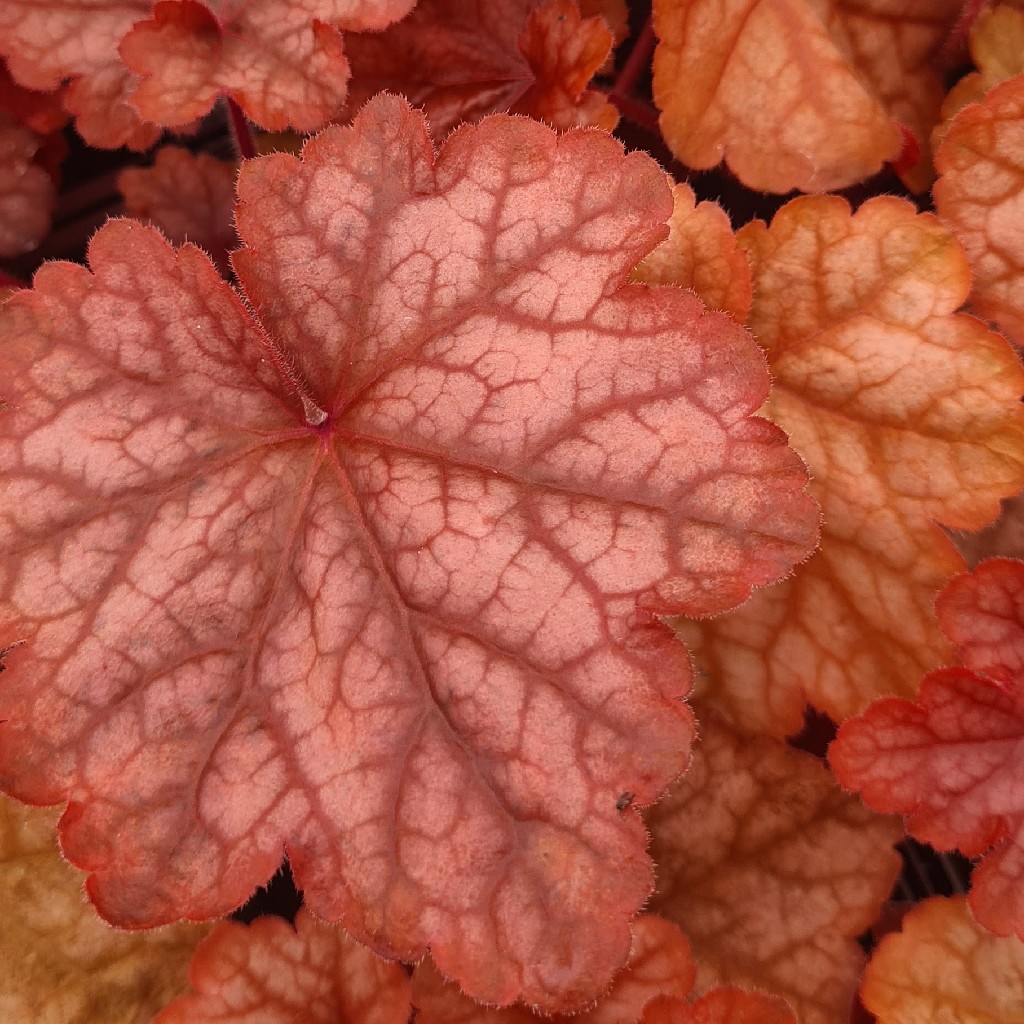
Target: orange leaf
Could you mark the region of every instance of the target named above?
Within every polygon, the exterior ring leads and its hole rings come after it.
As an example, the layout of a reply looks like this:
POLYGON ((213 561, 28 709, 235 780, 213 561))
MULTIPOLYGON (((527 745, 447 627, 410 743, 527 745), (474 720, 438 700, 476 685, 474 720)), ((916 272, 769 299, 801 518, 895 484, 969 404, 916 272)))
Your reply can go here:
POLYGON ((990 90, 981 102, 963 109, 949 125, 936 157, 940 177, 933 188, 936 207, 941 216, 948 221, 965 248, 973 274, 972 304, 984 315, 992 320, 1016 342, 1024 346, 1024 73, 990 90))
POLYGON ((184 989, 187 959, 208 928, 195 925, 179 925, 147 932, 124 932, 109 928, 82 896, 82 875, 68 866, 59 853, 56 838, 57 811, 49 808, 28 808, 0 796, 0 1006, 5 1024, 139 1024, 184 989))
POLYGON ((768 738, 742 739, 710 715, 701 716, 701 735, 690 770, 665 799, 646 813, 659 882, 651 907, 680 925, 691 941, 698 968, 698 991, 721 981, 758 988, 786 998, 804 1024, 846 1024, 863 957, 855 939, 875 918, 898 873, 900 860, 891 847, 902 835, 897 821, 876 816, 838 788, 830 774, 816 758, 768 738))
POLYGON ((234 164, 216 159, 203 152, 197 156, 180 147, 166 146, 157 151, 152 168, 127 168, 118 174, 118 187, 124 196, 126 211, 129 215, 151 222, 165 233, 171 242, 180 245, 190 241, 204 249, 224 274, 229 272, 228 254, 238 243, 233 221, 234 189, 237 169, 234 164))
MULTIPOLYGON (((660 40, 654 59, 654 93, 665 139, 679 159, 698 170, 712 167, 724 158, 735 175, 748 187, 776 192, 833 190, 866 178, 900 153, 903 140, 895 122, 902 122, 923 142, 938 118, 943 87, 928 63, 960 11, 961 0, 909 0, 896 11, 862 0, 841 4, 834 0, 814 4, 800 0, 654 0, 655 27, 660 40)), ((928 187, 927 159, 924 174, 914 174, 914 188, 928 187)))
POLYGON ((828 754, 842 785, 861 791, 867 803, 885 812, 906 814, 910 833, 942 850, 957 847, 969 857, 986 856, 973 872, 970 905, 981 924, 999 934, 1024 936, 1024 715, 1024 562, 994 558, 949 583, 937 603, 939 619, 967 667, 938 670, 924 677, 916 702, 891 697, 874 702, 864 713, 844 724, 828 754))
MULTIPOLYGON (((578 1014, 543 1018, 550 1024, 625 1024, 639 1020, 645 1005, 658 995, 686 997, 691 991, 695 975, 688 942, 676 926, 654 915, 647 914, 637 918, 633 925, 633 938, 629 959, 607 993, 600 998, 595 1006, 578 1014)), ((473 1001, 453 983, 445 980, 430 961, 426 960, 417 967, 413 977, 413 1003, 418 1009, 417 1024, 538 1024, 537 1015, 525 1007, 489 1008, 473 1001)))
POLYGON ((178 998, 157 1015, 152 1024, 318 1024, 406 1024, 411 1012, 408 976, 401 965, 381 959, 346 935, 342 929, 319 921, 301 907, 292 926, 279 917, 260 917, 247 927, 234 922, 223 922, 197 947, 188 975, 194 994, 178 998))
POLYGON ((601 16, 582 17, 572 0, 508 0, 504 4, 485 0, 420 0, 411 15, 380 35, 363 34, 345 39, 352 70, 349 110, 354 110, 379 90, 397 91, 425 109, 432 134, 440 139, 460 121, 474 121, 494 111, 509 111, 544 119, 560 129, 588 125, 613 129, 618 115, 602 93, 586 89, 589 81, 610 53, 614 37, 601 16))
POLYGON ((833 197, 806 197, 787 204, 768 227, 756 221, 738 234, 753 264, 755 296, 748 324, 767 353, 775 381, 766 411, 808 463, 824 519, 820 550, 788 580, 755 594, 741 609, 712 621, 679 626, 706 671, 700 692, 742 730, 784 736, 799 730, 807 701, 841 722, 883 693, 913 694, 923 672, 949 660, 950 650, 932 614, 935 594, 965 564, 937 522, 958 529, 977 529, 998 515, 999 500, 1024 486, 1024 372, 1009 345, 972 317, 954 313, 967 296, 969 274, 961 247, 937 220, 894 198, 872 198, 853 216, 844 200, 833 197))
POLYGON ((942 1020, 957 1024, 1024 1024, 1024 944, 1015 938, 998 938, 982 929, 973 919, 962 897, 947 898, 934 897, 912 909, 903 919, 902 932, 885 937, 866 968, 862 990, 863 1004, 878 1017, 878 1024, 936 1024, 942 1020))
POLYGON ((696 205, 693 191, 687 184, 678 184, 674 191, 674 210, 670 223, 670 236, 634 269, 632 278, 648 284, 671 284, 691 288, 708 308, 724 310, 743 322, 749 310, 752 294, 751 274, 747 255, 738 245, 725 211, 716 203, 704 201, 696 205))

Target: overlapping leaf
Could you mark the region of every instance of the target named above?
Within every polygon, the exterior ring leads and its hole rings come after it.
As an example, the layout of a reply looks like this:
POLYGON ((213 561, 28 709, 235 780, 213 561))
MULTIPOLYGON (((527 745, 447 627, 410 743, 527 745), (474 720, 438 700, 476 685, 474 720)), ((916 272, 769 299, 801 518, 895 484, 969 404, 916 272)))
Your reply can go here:
POLYGON ((877 1016, 879 1024, 931 1024, 947 1020, 962 1024, 1024 1024, 1024 944, 1015 938, 998 938, 982 929, 973 919, 963 898, 933 898, 911 910, 904 919, 902 932, 885 938, 874 954, 866 970, 861 994, 866 1007, 877 1016))
POLYGON ((797 1024, 797 1020, 789 1006, 781 999, 764 994, 751 992, 729 986, 715 989, 691 1003, 685 1003, 681 1000, 665 997, 654 1000, 646 1006, 639 1024, 797 1024))
MULTIPOLYGON (((937 119, 944 90, 929 62, 960 12, 962 0, 917 0, 883 3, 788 0, 655 0, 654 13, 659 42, 654 61, 654 95, 660 109, 662 133, 673 152, 692 168, 704 169, 724 161, 746 186, 769 191, 836 189, 865 178, 899 155, 903 143, 898 123, 906 126, 924 146, 937 119)), ((911 177, 914 188, 926 188, 930 178, 926 151, 922 168, 911 177)))
POLYGON ((0 1017, 10 1024, 138 1024, 185 988, 186 963, 206 929, 195 925, 180 925, 145 933, 125 933, 110 929, 81 896, 81 876, 63 861, 56 846, 56 813, 51 809, 28 808, 0 796, 0 977, 0 1017))
MULTIPOLYGON (((647 914, 640 917, 633 923, 633 939, 628 962, 609 989, 593 1007, 580 1014, 562 1015, 547 1019, 553 1024, 635 1024, 641 1019, 644 1008, 652 999, 660 996, 685 1000, 693 986, 695 971, 688 942, 676 926, 656 916, 647 914)), ((413 1002, 417 1009, 416 1024, 536 1024, 537 1016, 523 1006, 499 1008, 483 1006, 464 995, 454 983, 445 980, 428 960, 418 965, 413 976, 413 1002)))
POLYGON ((618 117, 602 93, 586 89, 590 79, 607 58, 613 42, 612 32, 598 12, 581 19, 580 10, 572 0, 516 0, 498 5, 484 0, 421 0, 410 16, 381 34, 362 34, 345 40, 352 68, 350 109, 357 109, 367 98, 384 89, 398 92, 425 109, 433 134, 440 139, 461 120, 476 120, 489 113, 508 110, 541 118, 563 129, 578 125, 593 125, 612 129, 618 117))
POLYGON ((709 308, 725 310, 742 322, 749 312, 752 296, 751 272, 746 253, 738 244, 725 211, 716 203, 705 201, 697 204, 692 190, 687 184, 677 184, 674 191, 674 209, 670 224, 670 236, 635 268, 632 278, 650 284, 671 284, 691 288, 709 308))
POLYGON ((842 727, 828 755, 842 784, 860 791, 869 804, 886 812, 905 813, 911 834, 941 849, 958 848, 968 856, 986 856, 973 873, 970 905, 980 923, 998 934, 1024 936, 1024 629, 1024 562, 993 558, 948 584, 936 604, 940 621, 967 667, 934 671, 924 678, 916 702, 893 698, 878 701, 842 727))
POLYGON ((763 989, 786 998, 803 1024, 846 1024, 864 958, 855 939, 875 918, 899 871, 899 859, 892 846, 902 834, 897 821, 876 816, 838 788, 828 771, 814 758, 769 738, 741 739, 710 714, 700 714, 701 736, 690 770, 665 799, 647 813, 659 886, 651 907, 680 925, 691 941, 698 968, 698 992, 722 982, 763 989))
POLYGON ((968 295, 969 275, 962 249, 947 229, 901 200, 877 197, 853 214, 839 197, 806 197, 784 206, 769 227, 755 221, 738 234, 752 261, 755 298, 747 323, 766 352, 776 381, 766 411, 789 435, 812 471, 812 491, 821 503, 824 521, 821 548, 791 579, 759 593, 738 611, 710 622, 681 626, 706 671, 702 693, 738 727, 781 737, 799 730, 807 701, 841 722, 883 693, 913 695, 923 672, 949 661, 951 653, 932 612, 935 594, 965 564, 936 522, 960 529, 978 529, 998 514, 999 500, 1024 486, 1024 421, 1019 404, 1024 374, 1009 345, 975 319, 955 312, 968 295))
POLYGON ((747 334, 682 291, 622 284, 629 270, 664 234, 672 196, 657 165, 595 132, 556 134, 536 122, 500 116, 455 132, 435 161, 422 118, 396 98, 378 98, 347 128, 322 133, 298 159, 282 154, 248 162, 240 177, 238 274, 256 319, 195 248, 174 253, 152 229, 114 222, 95 236, 86 268, 53 263, 0 310, 0 362, 10 408, 0 422, 3 493, 0 644, 25 637, 0 694, 2 785, 29 800, 71 800, 60 827, 68 857, 91 872, 88 892, 109 919, 136 924, 224 913, 274 872, 286 847, 309 906, 383 952, 415 959, 430 945, 436 964, 478 998, 564 1009, 594 998, 629 952, 629 922, 652 885, 642 822, 617 808, 622 792, 649 803, 685 765, 691 732, 686 655, 655 615, 720 611, 784 572, 814 544, 816 516, 801 467, 776 427, 750 415, 765 399, 768 373, 747 334))
POLYGON ((950 223, 965 248, 973 272, 972 304, 1018 343, 1024 345, 1024 74, 1018 75, 989 91, 981 102, 967 107, 950 123, 936 156, 940 176, 934 190, 936 209, 950 223))
POLYGON ((233 222, 234 186, 238 168, 232 163, 216 159, 204 153, 196 155, 180 147, 166 146, 157 151, 152 168, 127 168, 118 175, 118 187, 124 196, 126 212, 133 217, 149 221, 161 229, 174 244, 194 243, 206 251, 223 273, 229 272, 228 253, 238 245, 233 222))
POLYGON ((292 925, 277 917, 261 917, 247 927, 233 922, 221 922, 195 952, 188 975, 194 993, 175 1000, 155 1017, 153 1024, 241 1024, 258 1020, 262 1024, 407 1024, 411 1013, 409 979, 401 965, 383 960, 347 936, 340 928, 319 922, 303 907, 292 925))
POLYGON ((7 57, 13 77, 24 86, 44 90, 56 88, 66 77, 72 79, 64 99, 66 109, 76 116, 76 127, 89 144, 110 148, 124 145, 141 150, 153 145, 162 130, 142 121, 127 101, 137 81, 124 67, 117 52, 119 42, 134 23, 146 17, 153 7, 152 0, 51 0, 43 5, 33 0, 8 0, 0 6, 0 53, 7 57))

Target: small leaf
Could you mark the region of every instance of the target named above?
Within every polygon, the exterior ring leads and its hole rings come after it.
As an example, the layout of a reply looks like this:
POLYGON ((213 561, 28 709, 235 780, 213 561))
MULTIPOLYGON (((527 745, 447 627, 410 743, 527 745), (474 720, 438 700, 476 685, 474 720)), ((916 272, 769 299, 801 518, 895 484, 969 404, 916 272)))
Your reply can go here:
POLYGON ((401 965, 383 960, 347 936, 342 929, 316 920, 305 908, 300 908, 293 926, 278 917, 259 917, 249 927, 233 922, 221 922, 196 950, 188 975, 193 994, 178 998, 157 1015, 152 1024, 270 1024, 407 1024, 411 1013, 409 979, 401 965))
POLYGON ((152 168, 127 168, 118 175, 118 187, 124 196, 126 211, 130 216, 148 221, 161 229, 172 243, 180 245, 190 241, 204 249, 223 273, 230 272, 228 253, 238 245, 233 223, 234 185, 238 170, 234 164, 216 159, 203 152, 196 156, 181 147, 167 146, 157 150, 152 168))
POLYGON ((510 111, 545 119, 560 129, 588 125, 612 129, 618 116, 602 93, 586 90, 587 83, 609 55, 614 37, 599 15, 581 19, 579 8, 570 0, 512 0, 499 4, 483 0, 420 0, 410 16, 381 34, 363 34, 345 39, 352 70, 350 109, 356 109, 372 95, 383 90, 397 91, 425 110, 432 134, 441 139, 460 121, 475 121, 495 111, 510 111))
MULTIPOLYGON (((644 1006, 657 996, 686 997, 692 988, 695 972, 688 942, 676 926, 654 915, 639 916, 633 924, 633 939, 628 961, 611 986, 593 1007, 577 1014, 544 1018, 551 1024, 630 1024, 640 1021, 644 1006)), ((537 1024, 537 1015, 521 1006, 500 1008, 483 1006, 463 994, 455 984, 444 979, 427 959, 418 966, 413 976, 413 1002, 417 1009, 416 1024, 537 1024)))
POLYGON ((746 252, 738 245, 725 211, 716 203, 706 201, 696 204, 693 190, 687 184, 677 184, 674 191, 674 209, 670 224, 670 236, 633 270, 633 279, 649 284, 671 284, 691 288, 708 308, 728 312, 741 322, 747 318, 752 298, 751 272, 746 252))
POLYGON ((840 790, 818 759, 769 738, 742 739, 709 714, 701 716, 701 736, 689 772, 664 799, 647 813, 659 885, 650 907, 677 923, 690 938, 698 968, 698 992, 722 982, 759 988, 787 999, 803 1024, 846 1024, 864 958, 855 938, 871 924, 897 876, 900 861, 892 846, 902 835, 897 821, 878 817, 840 790))
POLYGON ((963 898, 933 898, 915 907, 904 917, 902 932, 883 938, 866 970, 861 994, 866 1008, 877 1016, 879 1024, 932 1024, 947 1020, 956 1024, 1024 1024, 1024 944, 1014 938, 998 938, 982 929, 973 919, 963 898))
POLYGON ((680 628, 706 672, 700 692, 740 729, 783 737, 799 730, 808 701, 839 722, 863 709, 876 695, 914 693, 922 673, 949 660, 951 653, 932 612, 935 594, 965 564, 937 522, 958 529, 977 529, 998 515, 1000 500, 1024 486, 1024 372, 1009 345, 975 319, 955 312, 967 296, 970 275, 958 241, 931 216, 919 214, 905 201, 884 197, 869 200, 855 213, 838 197, 805 197, 785 205, 769 227, 754 221, 738 234, 752 261, 755 296, 748 323, 767 355, 776 382, 765 411, 784 430, 809 465, 824 520, 821 548, 791 579, 758 593, 737 612, 706 623, 683 623, 680 628))
POLYGON ((27 800, 70 801, 60 829, 68 857, 91 872, 88 892, 109 919, 137 925, 224 914, 272 874, 286 849, 308 905, 383 953, 415 960, 425 952, 478 999, 529 1002, 560 1012, 594 999, 629 953, 629 923, 652 887, 642 822, 615 805, 624 791, 649 804, 685 766, 692 730, 687 656, 657 615, 721 611, 787 571, 815 543, 816 509, 803 491, 806 475, 778 429, 752 415, 767 395, 767 369, 746 332, 682 291, 624 284, 629 269, 663 237, 672 199, 662 170, 598 131, 556 133, 535 121, 499 116, 455 132, 435 159, 422 117, 395 97, 376 98, 349 128, 324 131, 297 158, 280 154, 247 162, 240 175, 237 226, 246 247, 232 258, 247 304, 192 246, 175 253, 155 231, 127 221, 108 224, 90 245, 90 268, 50 263, 0 310, 0 372, 11 408, 0 420, 1 558, 0 643, 26 636, 29 654, 0 690, 0 779, 27 800))
POLYGON ((0 796, 0 962, 0 1007, 8 1024, 139 1024, 185 988, 186 963, 207 928, 194 925, 180 925, 148 932, 127 933, 113 930, 98 918, 81 894, 81 876, 63 861, 56 845, 56 811, 45 808, 29 808, 0 796))
MULTIPOLYGON (((867 1, 812 3, 800 0, 654 0, 654 24, 660 41, 654 59, 654 92, 665 140, 678 158, 694 169, 710 168, 725 159, 731 171, 748 187, 771 192, 816 191, 840 188, 866 178, 900 153, 902 142, 897 122, 906 125, 919 141, 926 140, 939 114, 943 86, 928 62, 959 13, 963 0, 914 0, 884 11, 867 1)), ((929 173, 913 178, 914 188, 927 188, 929 173)))
POLYGON ((937 608, 940 621, 968 667, 937 670, 924 677, 916 702, 893 698, 876 701, 863 714, 844 724, 830 750, 829 758, 842 785, 861 791, 866 803, 885 812, 906 814, 909 833, 941 849, 959 848, 968 857, 985 857, 973 873, 970 906, 981 924, 1000 935, 1024 934, 1024 711, 1024 562, 994 558, 952 581, 940 596, 937 608))
POLYGON ((972 304, 1017 343, 1024 346, 1024 73, 990 90, 981 102, 966 108, 950 123, 936 157, 939 176, 933 194, 938 212, 949 223, 966 250, 973 274, 972 304))

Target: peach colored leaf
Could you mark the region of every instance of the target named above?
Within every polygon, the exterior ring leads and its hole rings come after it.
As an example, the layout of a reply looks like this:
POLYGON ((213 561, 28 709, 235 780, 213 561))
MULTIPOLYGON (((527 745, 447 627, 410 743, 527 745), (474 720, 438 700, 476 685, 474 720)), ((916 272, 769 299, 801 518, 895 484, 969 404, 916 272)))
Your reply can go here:
POLYGON ((958 529, 978 529, 998 514, 999 500, 1024 486, 1024 372, 1009 345, 975 319, 955 312, 967 296, 970 274, 957 240, 932 216, 920 215, 905 201, 885 197, 869 200, 853 215, 840 197, 806 197, 787 204, 768 227, 756 221, 738 234, 752 261, 755 299, 747 322, 767 354, 775 382, 766 411, 808 463, 824 519, 821 548, 791 579, 757 594, 739 610, 714 621, 680 627, 706 672, 701 692, 738 727, 781 737, 799 730, 807 701, 840 722, 885 693, 912 695, 924 671, 948 661, 951 652, 932 613, 934 597, 943 584, 966 566, 937 522, 958 529))
POLYGON ((355 109, 374 93, 387 89, 402 93, 425 110, 434 137, 441 138, 462 120, 474 121, 494 111, 509 111, 546 119, 559 128, 587 125, 614 128, 618 115, 601 93, 585 89, 590 79, 609 54, 614 37, 599 15, 583 19, 572 0, 513 0, 499 5, 485 0, 421 0, 410 16, 382 34, 347 37, 346 46, 352 68, 349 109, 355 109))
POLYGON ((7 58, 12 75, 21 85, 42 90, 54 89, 63 79, 101 69, 116 61, 118 42, 135 22, 145 18, 152 8, 152 0, 46 0, 5 0, 0 7, 0 50, 7 58))
POLYGON ((750 992, 728 986, 715 989, 689 1005, 678 999, 663 997, 650 1002, 645 1009, 639 1024, 799 1024, 788 1004, 782 999, 761 993, 750 992))
POLYGON ((233 222, 234 189, 237 167, 233 163, 216 159, 204 153, 196 155, 180 147, 164 146, 156 154, 152 168, 127 168, 118 175, 118 187, 124 196, 126 212, 131 216, 148 221, 161 229, 172 243, 179 245, 189 241, 204 249, 223 273, 230 272, 228 253, 238 245, 233 222))
MULTIPOLYGON (((881 3, 794 0, 654 0, 654 26, 660 40, 654 58, 654 92, 665 140, 678 158, 695 169, 711 168, 724 158, 735 175, 748 187, 775 192, 836 189, 866 178, 899 154, 902 144, 896 121, 902 122, 923 142, 938 118, 943 87, 928 64, 960 10, 961 0, 885 0, 881 3)), ((927 174, 914 187, 928 187, 927 174)))
POLYGON ((837 787, 831 775, 816 758, 768 738, 742 739, 711 714, 701 716, 701 735, 690 770, 665 799, 647 813, 659 886, 650 908, 678 923, 690 939, 698 969, 698 992, 720 982, 755 987, 786 998, 804 1024, 846 1024, 864 957, 855 939, 873 921, 897 876, 900 861, 892 846, 902 834, 897 820, 878 817, 837 787))
POLYGON ((132 95, 132 102, 146 120, 168 126, 181 126, 209 112, 219 95, 230 95, 254 122, 271 130, 314 131, 341 112, 349 74, 340 32, 322 19, 346 4, 328 0, 312 0, 300 4, 287 0, 252 0, 248 3, 211 7, 193 0, 162 0, 154 5, 152 19, 136 24, 122 40, 119 49, 123 61, 141 80, 132 95))
POLYGON ((286 847, 309 906, 382 952, 415 960, 430 946, 437 965, 478 998, 564 1010, 592 999, 629 953, 629 922, 652 886, 642 822, 616 805, 624 790, 648 804, 685 765, 691 735, 687 659, 657 615, 719 611, 785 571, 815 543, 815 515, 802 468, 776 427, 752 415, 767 394, 767 371, 747 333, 682 291, 624 284, 629 269, 664 236, 672 195, 658 165, 600 132, 555 133, 538 122, 501 116, 456 131, 435 159, 422 116, 394 97, 377 97, 349 128, 324 131, 297 158, 280 154, 247 162, 240 175, 237 223, 245 248, 232 258, 247 305, 191 246, 174 253, 153 229, 116 221, 95 235, 87 269, 52 263, 0 310, 0 379, 10 382, 0 444, 3 494, 0 643, 27 638, 0 696, 0 775, 6 788, 38 802, 70 799, 61 827, 67 856, 91 872, 88 892, 109 919, 138 925, 224 913, 274 872, 286 847))
POLYGON ((964 246, 973 271, 972 305, 1020 345, 1024 345, 1024 73, 991 89, 980 103, 967 107, 950 123, 936 156, 940 176, 933 194, 938 212, 949 223, 964 246))
MULTIPOLYGON (((687 997, 693 985, 695 973, 688 942, 676 926, 655 915, 647 914, 637 918, 633 925, 633 940, 627 963, 595 1005, 579 1014, 554 1016, 545 1019, 553 1024, 632 1024, 640 1020, 645 1005, 658 995, 687 997)), ((500 1008, 484 1006, 475 1002, 460 991, 457 985, 445 980, 428 959, 415 969, 412 982, 413 1002, 417 1010, 416 1024, 537 1024, 537 1015, 522 1006, 500 1008)))
POLYGON ((959 848, 967 857, 985 856, 973 874, 969 905, 982 925, 998 934, 1024 936, 1024 688, 1024 562, 994 558, 952 581, 941 594, 936 606, 940 622, 967 667, 936 670, 923 678, 916 702, 894 698, 876 701, 861 715, 844 724, 830 750, 830 760, 843 786, 860 791, 868 804, 885 812, 906 814, 909 833, 941 849, 959 848))
POLYGON ((407 1024, 411 1012, 409 979, 401 965, 381 959, 346 935, 342 929, 319 921, 301 907, 292 926, 279 917, 260 917, 247 927, 234 922, 221 922, 196 950, 188 975, 194 993, 177 999, 156 1016, 152 1024, 350 1024, 407 1024))
POLYGON ((978 70, 963 77, 951 90, 943 102, 941 113, 942 120, 933 133, 932 144, 936 150, 953 117, 969 104, 979 102, 990 89, 1008 79, 1024 72, 1024 11, 1002 4, 992 10, 982 12, 970 30, 970 54, 978 70))
POLYGON ((198 940, 207 932, 206 926, 180 925, 143 933, 117 932, 102 922, 81 895, 81 876, 61 859, 56 840, 57 813, 51 809, 29 808, 0 796, 0 978, 0 1018, 7 1024, 139 1024, 185 988, 186 965, 198 940))
POLYGON ((0 257, 11 257, 33 250, 49 231, 52 212, 56 197, 56 189, 53 181, 45 169, 34 162, 43 144, 42 137, 16 121, 12 115, 0 110, 0 257))
POLYGON ((697 204, 692 190, 687 184, 677 184, 674 191, 674 210, 670 223, 670 236, 634 269, 632 279, 649 284, 671 284, 691 288, 708 308, 724 310, 742 322, 749 312, 752 296, 751 272, 746 253, 738 245, 725 211, 716 203, 705 201, 697 204))
POLYGON ((884 938, 867 967, 861 992, 865 1006, 877 1016, 879 1024, 933 1024, 944 1020, 958 1024, 1024 1024, 1024 944, 1015 938, 999 938, 985 931, 974 921, 963 898, 934 897, 917 906, 904 917, 902 932, 884 938))

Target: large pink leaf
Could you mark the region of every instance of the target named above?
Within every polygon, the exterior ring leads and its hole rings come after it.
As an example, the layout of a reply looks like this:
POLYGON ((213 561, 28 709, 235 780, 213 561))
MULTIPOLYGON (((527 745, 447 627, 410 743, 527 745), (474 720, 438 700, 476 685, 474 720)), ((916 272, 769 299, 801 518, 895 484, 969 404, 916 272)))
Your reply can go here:
POLYGON ((348 129, 328 129, 297 157, 265 156, 242 168, 237 225, 246 248, 234 258, 248 308, 194 247, 174 252, 153 229, 112 222, 92 240, 91 269, 51 263, 0 312, 0 379, 10 384, 0 443, 2 480, 0 646, 25 637, 0 696, 0 777, 6 790, 38 803, 71 799, 61 827, 67 856, 92 873, 88 891, 109 920, 135 925, 225 913, 275 870, 286 844, 309 906, 384 953, 417 959, 429 944, 438 967, 489 1002, 523 999, 559 1011, 593 998, 629 951, 629 923, 652 886, 643 825, 620 794, 648 804, 685 765, 691 736, 687 658, 657 614, 717 612, 788 569, 815 541, 816 508, 803 491, 805 472, 776 427, 751 415, 767 394, 767 369, 747 333, 682 291, 623 284, 631 267, 665 235, 672 193, 656 164, 596 132, 555 133, 529 120, 499 116, 455 132, 435 161, 422 117, 395 97, 378 97, 348 129))
POLYGON ((998 934, 1024 936, 1024 562, 994 558, 950 582, 937 602, 939 620, 967 667, 933 671, 924 677, 916 702, 893 698, 875 701, 864 713, 844 724, 828 755, 842 784, 860 790, 866 802, 883 811, 904 813, 910 833, 942 849, 957 847, 970 857, 985 856, 973 875, 970 905, 980 923, 998 934))

